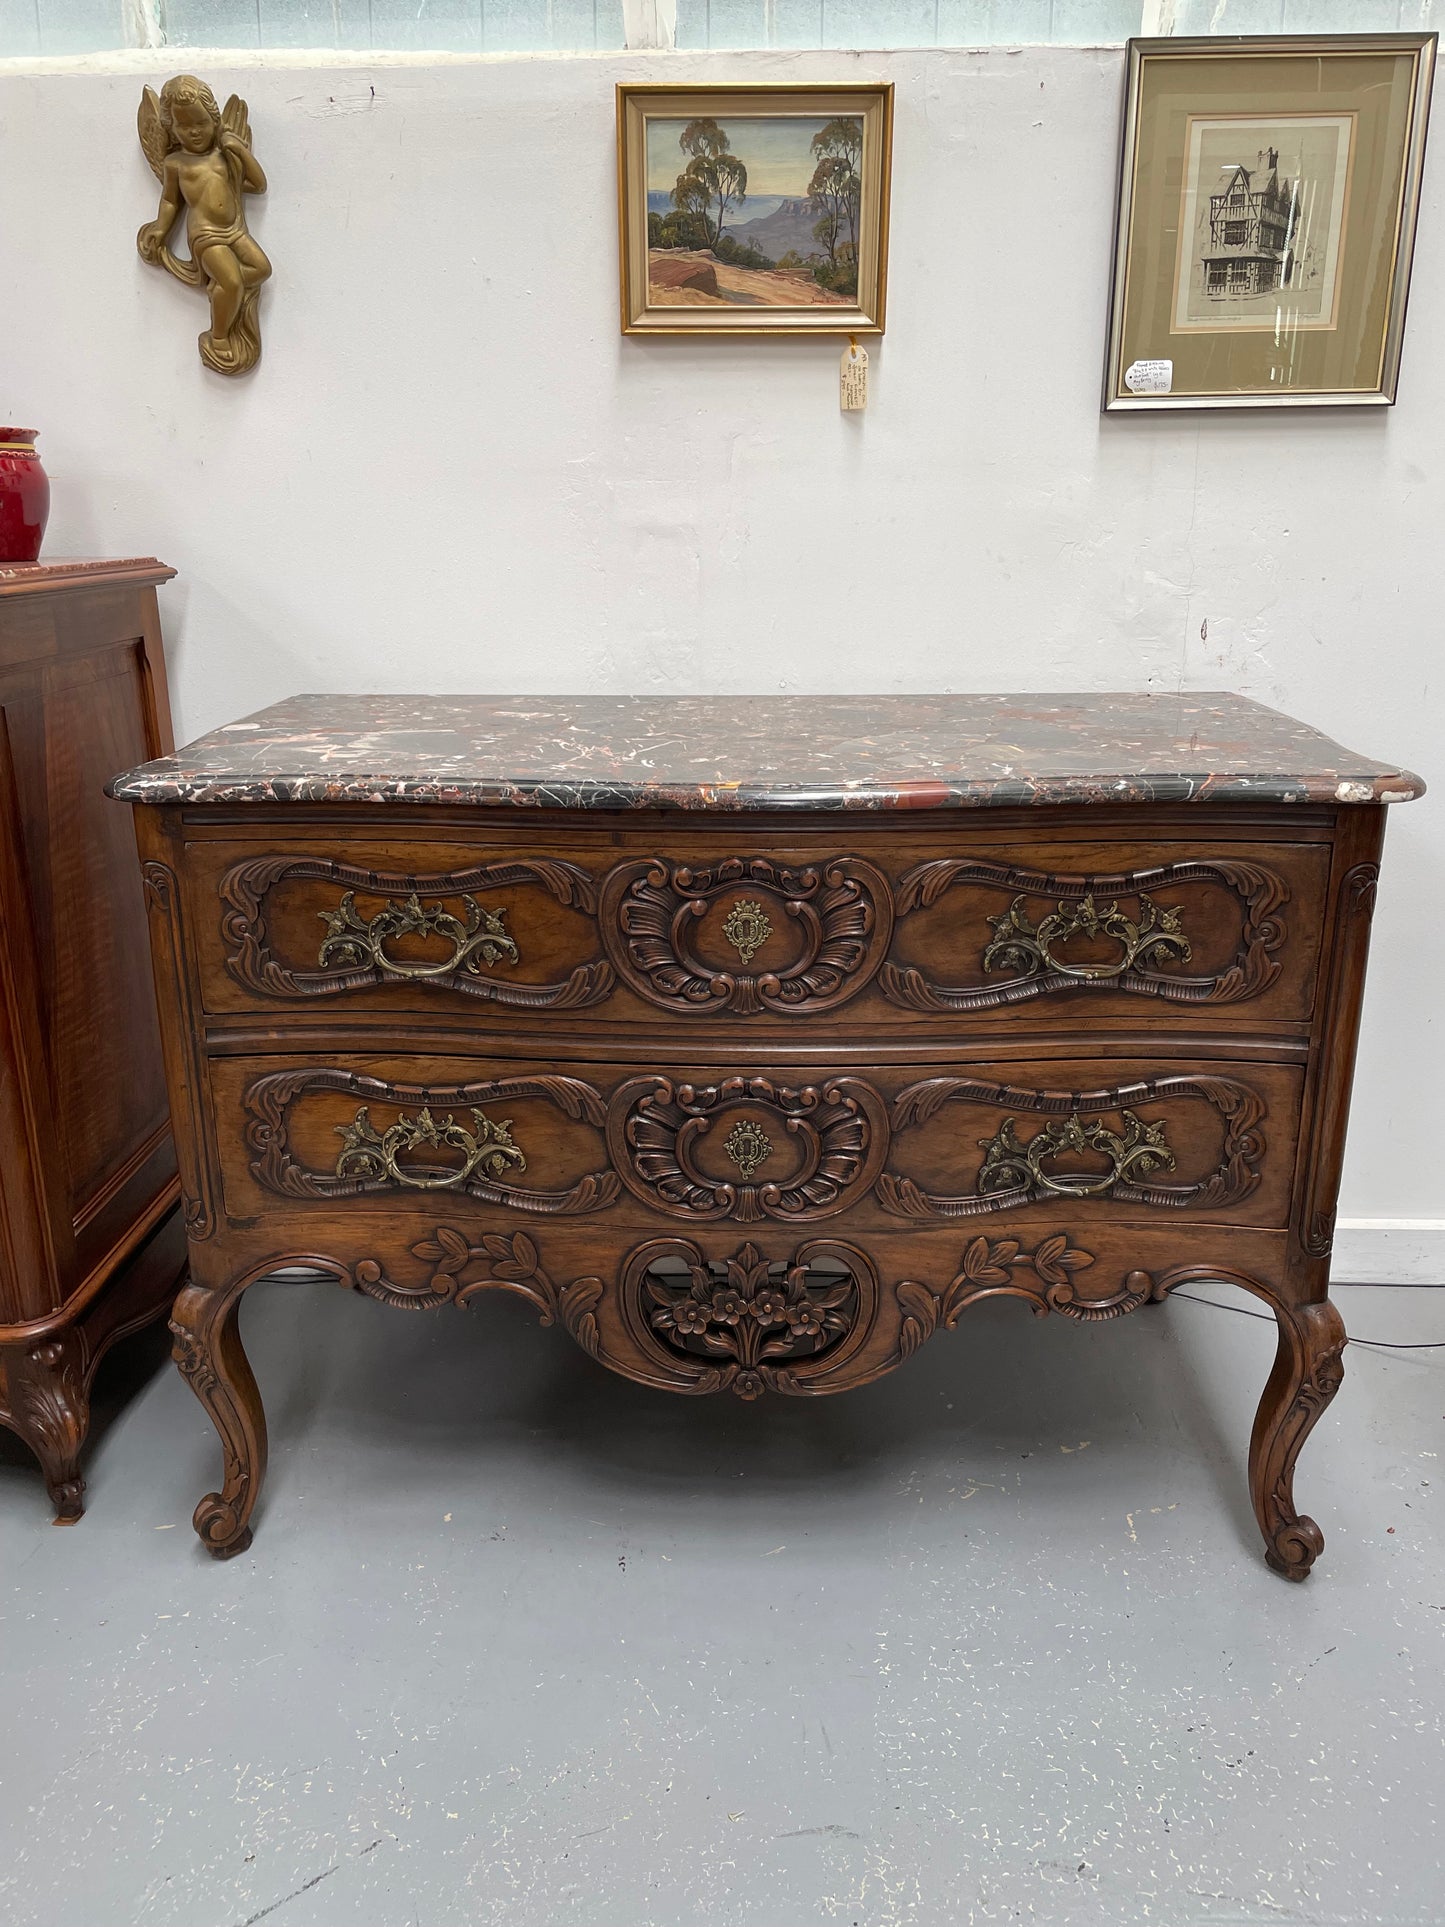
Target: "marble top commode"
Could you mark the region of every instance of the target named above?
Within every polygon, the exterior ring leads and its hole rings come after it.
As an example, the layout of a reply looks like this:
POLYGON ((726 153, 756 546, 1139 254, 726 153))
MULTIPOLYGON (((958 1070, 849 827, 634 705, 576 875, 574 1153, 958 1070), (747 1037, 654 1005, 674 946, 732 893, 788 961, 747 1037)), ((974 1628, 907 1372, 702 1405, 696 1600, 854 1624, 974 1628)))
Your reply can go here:
POLYGON ((1159 695, 1105 694, 700 697, 301 695, 271 706, 115 780, 111 795, 142 803, 389 801, 604 810, 891 810, 1164 802, 1366 803, 1408 800, 1424 792, 1418 776, 1354 754, 1303 723, 1226 692, 1159 695))
MULTIPOLYGON (((293 698, 115 780, 111 793, 135 805, 188 1242, 189 1277, 171 1312, 177 1359, 221 1437, 224 1484, 197 1505, 197 1533, 222 1558, 248 1546, 266 1457, 265 1413, 241 1343, 237 1312, 251 1282, 297 1266, 393 1307, 426 1312, 511 1292, 601 1364, 654 1391, 811 1399, 871 1384, 988 1298, 1087 1323, 1130 1317, 1199 1280, 1232 1282, 1270 1306, 1280 1341, 1248 1445, 1249 1494, 1273 1569, 1302 1580, 1324 1541, 1292 1490, 1298 1452, 1343 1380, 1345 1332, 1327 1285, 1385 804, 1420 794, 1420 779, 1236 695, 1174 694, 688 697, 311 695, 293 698)), ((1059 1355, 1041 1373, 1040 1400, 1057 1398, 1059 1355)), ((1135 1350, 1137 1369, 1167 1370, 1165 1350, 1135 1350)))

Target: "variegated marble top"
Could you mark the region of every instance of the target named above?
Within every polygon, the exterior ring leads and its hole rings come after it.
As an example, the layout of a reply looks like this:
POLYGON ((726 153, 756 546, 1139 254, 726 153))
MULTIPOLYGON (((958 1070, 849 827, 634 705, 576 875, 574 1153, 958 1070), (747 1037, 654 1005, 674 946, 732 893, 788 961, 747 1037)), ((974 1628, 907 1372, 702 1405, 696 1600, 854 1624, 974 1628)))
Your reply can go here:
POLYGON ((1353 753, 1298 720, 1231 693, 857 696, 515 696, 301 695, 213 731, 179 751, 115 778, 110 795, 143 803, 407 802, 603 810, 896 810, 991 806, 1178 802, 1365 803, 1410 800, 1425 789, 1418 776, 1353 753))

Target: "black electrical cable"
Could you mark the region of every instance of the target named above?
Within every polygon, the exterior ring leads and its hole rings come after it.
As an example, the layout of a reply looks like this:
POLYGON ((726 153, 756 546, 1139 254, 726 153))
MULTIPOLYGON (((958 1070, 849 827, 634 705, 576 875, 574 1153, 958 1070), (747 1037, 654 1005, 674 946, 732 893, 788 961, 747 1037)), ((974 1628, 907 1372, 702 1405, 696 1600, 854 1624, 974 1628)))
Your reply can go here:
MULTIPOLYGON (((1246 1307, 1198 1298, 1177 1289, 1169 1294, 1170 1298, 1182 1298, 1205 1307, 1234 1313, 1274 1324, 1276 1320, 1271 1314, 1256 1312, 1246 1307)), ((1401 1351, 1427 1349, 1445 1349, 1445 1341, 1432 1341, 1420 1343, 1402 1343, 1349 1337, 1348 1344, 1362 1348, 1401 1351)))

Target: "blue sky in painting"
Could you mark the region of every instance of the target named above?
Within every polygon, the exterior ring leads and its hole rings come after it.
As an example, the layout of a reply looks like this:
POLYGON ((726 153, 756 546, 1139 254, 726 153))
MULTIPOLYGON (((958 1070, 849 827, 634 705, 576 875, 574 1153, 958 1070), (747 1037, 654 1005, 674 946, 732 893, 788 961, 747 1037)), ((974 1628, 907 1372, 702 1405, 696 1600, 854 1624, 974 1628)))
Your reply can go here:
MULTIPOLYGON (((831 118, 808 115, 756 118, 715 115, 731 141, 731 150, 747 167, 749 199, 756 195, 804 196, 816 162, 809 146, 813 137, 831 118)), ((652 191, 671 190, 690 157, 679 147, 679 138, 687 120, 647 118, 647 188, 652 191)))

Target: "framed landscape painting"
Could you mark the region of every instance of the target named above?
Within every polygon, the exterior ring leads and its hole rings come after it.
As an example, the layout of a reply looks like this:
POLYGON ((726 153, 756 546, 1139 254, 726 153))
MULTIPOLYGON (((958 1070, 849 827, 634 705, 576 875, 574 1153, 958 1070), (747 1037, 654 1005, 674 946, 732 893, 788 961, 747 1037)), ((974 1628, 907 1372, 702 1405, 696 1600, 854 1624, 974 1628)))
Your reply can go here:
POLYGON ((892 85, 779 87, 623 85, 617 91, 622 332, 685 334, 881 334, 884 328, 892 85))
POLYGON ((1435 50, 1433 33, 1304 37, 1136 39, 1130 42, 1112 308, 1104 402, 1105 410, 1388 403, 1395 400, 1435 50))

